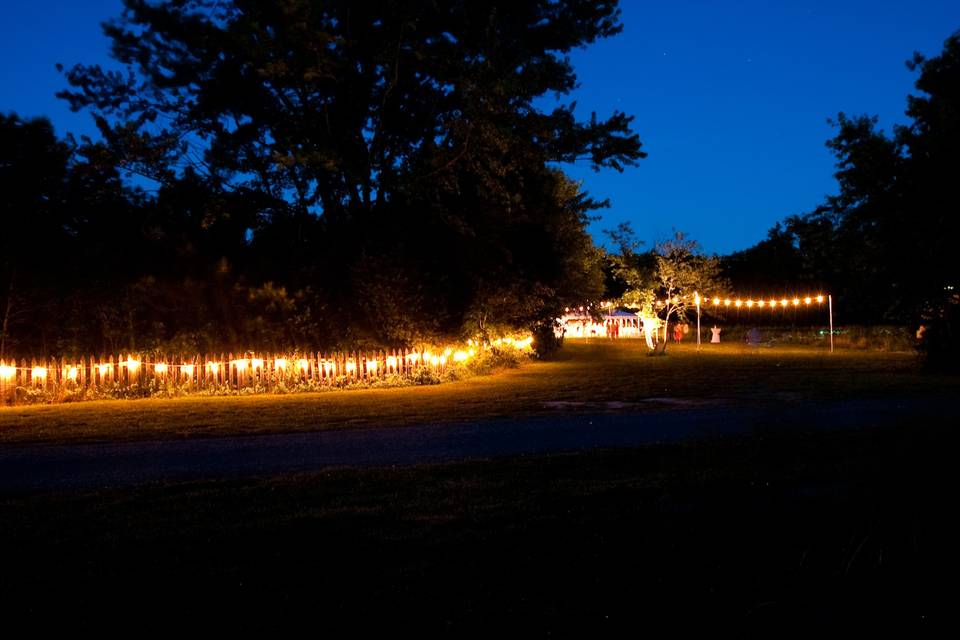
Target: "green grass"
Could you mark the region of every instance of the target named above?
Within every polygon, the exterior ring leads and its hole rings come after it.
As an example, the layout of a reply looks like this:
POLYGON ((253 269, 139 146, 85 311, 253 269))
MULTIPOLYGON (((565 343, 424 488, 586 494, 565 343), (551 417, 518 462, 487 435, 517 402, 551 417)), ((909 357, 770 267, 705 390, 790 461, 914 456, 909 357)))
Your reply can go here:
POLYGON ((846 620, 862 625, 905 621, 915 630, 946 620, 953 604, 939 585, 955 540, 949 527, 956 437, 946 423, 938 425, 906 425, 900 429, 741 440, 377 470, 343 469, 265 479, 195 483, 68 495, 0 499, 0 598, 7 622, 28 619, 35 625, 64 623, 74 629, 117 625, 129 629, 206 624, 220 632, 266 630, 296 624, 317 632, 332 628, 353 634, 372 626, 458 634, 506 628, 537 635, 652 630, 666 623, 673 633, 693 623, 740 631, 770 624, 779 636, 784 627, 846 620))
POLYGON ((671 346, 666 357, 648 357, 641 341, 608 342, 594 339, 588 343, 569 341, 556 360, 529 364, 466 380, 434 386, 346 391, 280 396, 218 397, 96 402, 0 408, 0 443, 157 439, 302 431, 355 426, 374 427, 547 413, 544 402, 630 402, 659 397, 711 399, 733 402, 803 402, 832 398, 960 389, 957 379, 920 375, 914 354, 902 352, 839 351, 831 355, 815 347, 785 347, 753 349, 738 344, 708 345, 698 354, 693 345, 671 346))

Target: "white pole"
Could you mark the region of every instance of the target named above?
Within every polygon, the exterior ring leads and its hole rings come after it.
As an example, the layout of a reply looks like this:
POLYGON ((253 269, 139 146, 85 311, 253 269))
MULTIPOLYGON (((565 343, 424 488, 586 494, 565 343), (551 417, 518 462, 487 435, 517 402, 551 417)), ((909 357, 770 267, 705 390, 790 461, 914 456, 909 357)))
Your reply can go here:
POLYGON ((832 294, 828 294, 829 325, 830 333, 830 352, 833 353, 834 351, 833 320, 832 307, 832 294))
POLYGON ((697 349, 699 352, 701 343, 701 308, 699 302, 697 304, 697 349))

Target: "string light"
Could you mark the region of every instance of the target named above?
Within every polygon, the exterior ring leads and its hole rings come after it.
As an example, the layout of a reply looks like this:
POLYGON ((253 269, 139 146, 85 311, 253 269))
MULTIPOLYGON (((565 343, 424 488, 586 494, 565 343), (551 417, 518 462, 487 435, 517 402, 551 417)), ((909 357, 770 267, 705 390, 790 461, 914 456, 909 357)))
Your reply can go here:
POLYGON ((101 364, 97 367, 101 377, 105 377, 109 372, 111 365, 107 364, 101 364))
POLYGON ((367 370, 368 371, 372 373, 375 373, 377 369, 378 363, 376 360, 368 360, 366 364, 367 370))
POLYGON ((309 363, 307 359, 299 359, 298 361, 298 365, 302 372, 306 373, 308 369, 309 365, 309 363))
POLYGON ((457 351, 453 354, 453 360, 456 362, 463 362, 467 360, 468 356, 467 352, 461 350, 457 351))
POLYGON ((68 379, 74 382, 77 380, 79 373, 78 368, 75 366, 68 367, 67 376, 68 379))
POLYGON ((326 362, 322 364, 325 372, 328 377, 331 375, 333 368, 333 363, 329 362, 326 362))
POLYGON ((282 358, 279 358, 275 360, 275 368, 277 369, 284 370, 286 367, 287 363, 286 359, 282 358))
POLYGON ((210 373, 215 375, 218 373, 219 369, 219 363, 215 362, 208 362, 207 364, 207 368, 210 373))
POLYGON ((0 365, 0 379, 5 380, 10 380, 15 376, 16 372, 16 367, 8 365, 0 365))
POLYGON ((259 358, 255 358, 251 360, 252 369, 257 370, 263 369, 264 364, 264 360, 259 358))
POLYGON ((129 357, 128 358, 124 364, 125 364, 129 372, 132 373, 137 371, 140 365, 140 361, 133 359, 129 357))
POLYGON ((397 365, 397 358, 394 356, 388 356, 386 359, 386 364, 389 369, 396 369, 397 365))
POLYGON ((47 375, 47 368, 40 366, 36 366, 32 368, 32 379, 45 379, 47 375))
POLYGON ((349 374, 355 372, 356 368, 356 363, 351 360, 346 363, 346 370, 349 374))
POLYGON ((183 374, 187 377, 192 377, 194 373, 194 365, 190 364, 181 365, 181 370, 183 374))
POLYGON ((159 363, 154 366, 155 373, 161 375, 165 375, 168 371, 168 365, 164 363, 159 363))

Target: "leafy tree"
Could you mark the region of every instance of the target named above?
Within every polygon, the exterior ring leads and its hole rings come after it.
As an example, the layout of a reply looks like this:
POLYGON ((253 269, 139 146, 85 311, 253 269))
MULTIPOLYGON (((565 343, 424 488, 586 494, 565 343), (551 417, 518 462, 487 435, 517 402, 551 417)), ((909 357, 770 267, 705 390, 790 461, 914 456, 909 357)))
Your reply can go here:
POLYGON ((161 184, 161 201, 183 201, 174 194, 194 187, 204 192, 196 216, 180 222, 202 221, 201 234, 179 239, 182 251, 219 229, 227 245, 199 249, 197 254, 233 265, 243 255, 250 282, 276 282, 294 291, 308 291, 315 318, 337 318, 340 324, 322 329, 331 341, 347 340, 343 326, 379 342, 416 339, 397 315, 436 319, 426 331, 446 335, 498 325, 533 326, 547 321, 573 297, 596 295, 600 260, 585 231, 586 212, 598 206, 553 167, 557 163, 585 161, 595 168, 623 169, 645 156, 625 114, 579 121, 572 103, 547 111, 537 107, 540 96, 568 94, 577 84, 567 53, 620 32, 618 3, 587 0, 392 2, 189 0, 161 3, 126 0, 124 14, 104 26, 123 73, 80 64, 66 72, 71 88, 61 93, 74 108, 92 111, 108 150, 125 168, 161 184), (396 274, 397 297, 389 299, 390 274, 396 274))
POLYGON ((695 296, 725 288, 725 283, 721 275, 720 260, 715 256, 709 256, 702 254, 697 243, 678 230, 672 239, 659 243, 655 249, 657 296, 661 296, 664 302, 661 312, 663 323, 663 339, 659 341, 657 353, 665 354, 668 341, 669 324, 672 318, 679 322, 686 322, 688 309, 696 304, 695 296))
POLYGON ((919 93, 908 97, 908 125, 895 127, 891 135, 878 129, 876 117, 839 115, 834 122, 839 133, 827 144, 837 158, 838 193, 811 214, 789 218, 786 225, 812 278, 830 283, 833 292, 843 298, 848 319, 866 321, 920 322, 924 316, 947 318, 950 314, 929 311, 944 306, 960 277, 953 246, 958 235, 956 175, 960 175, 960 84, 960 33, 948 38, 940 55, 928 60, 917 54, 907 65, 919 73, 915 86, 919 93))

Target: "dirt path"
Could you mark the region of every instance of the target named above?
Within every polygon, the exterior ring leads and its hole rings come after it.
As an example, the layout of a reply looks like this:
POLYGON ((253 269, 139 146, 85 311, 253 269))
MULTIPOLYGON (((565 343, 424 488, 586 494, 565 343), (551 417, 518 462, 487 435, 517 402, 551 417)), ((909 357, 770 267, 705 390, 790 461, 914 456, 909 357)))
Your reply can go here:
POLYGON ((0 493, 11 494, 45 491, 80 490, 160 482, 231 478, 316 470, 333 466, 370 466, 407 465, 526 454, 550 453, 754 434, 797 433, 827 429, 862 428, 904 425, 923 420, 936 420, 952 411, 953 398, 941 395, 822 403, 818 405, 790 404, 779 407, 702 406, 655 411, 583 414, 560 412, 555 416, 377 429, 334 430, 311 433, 109 444, 41 445, 9 446, 0 449, 0 493))

